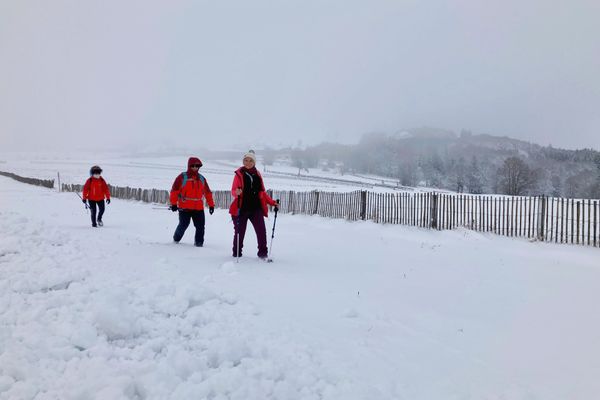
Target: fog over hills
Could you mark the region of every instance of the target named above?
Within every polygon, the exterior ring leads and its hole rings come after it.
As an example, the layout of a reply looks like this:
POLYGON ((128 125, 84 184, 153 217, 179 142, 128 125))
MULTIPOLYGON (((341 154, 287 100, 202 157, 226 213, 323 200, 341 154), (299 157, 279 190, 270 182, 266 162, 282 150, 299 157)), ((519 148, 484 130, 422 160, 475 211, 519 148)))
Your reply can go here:
POLYGON ((544 195, 592 198, 600 198, 600 152, 592 149, 566 150, 507 137, 473 133, 465 129, 458 134, 449 130, 422 127, 402 130, 392 133, 371 133, 363 135, 358 143, 350 145, 345 144, 325 143, 304 148, 266 149, 267 160, 273 160, 282 155, 289 155, 291 162, 301 170, 321 166, 331 169, 337 169, 342 173, 360 173, 380 175, 397 179, 401 185, 410 186, 421 185, 470 193, 502 193, 514 195, 544 195))

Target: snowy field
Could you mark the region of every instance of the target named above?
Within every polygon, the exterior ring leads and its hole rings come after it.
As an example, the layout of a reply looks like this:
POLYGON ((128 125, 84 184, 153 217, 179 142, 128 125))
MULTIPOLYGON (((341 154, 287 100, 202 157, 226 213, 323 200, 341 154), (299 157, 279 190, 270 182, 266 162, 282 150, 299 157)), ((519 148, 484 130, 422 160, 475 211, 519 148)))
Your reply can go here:
MULTIPOLYGON (((275 399, 538 400, 595 399, 600 392, 600 313, 600 253, 597 248, 541 244, 460 230, 438 232, 407 227, 299 216, 279 215, 271 263, 261 262, 253 255, 256 243, 253 232, 249 231, 244 256, 237 265, 231 257, 232 226, 224 209, 207 218, 205 248, 192 247, 192 226, 179 246, 170 242, 178 218, 174 212, 153 209, 152 205, 116 199, 107 207, 103 228, 91 229, 88 215, 75 195, 22 184, 0 175, 0 400, 81 399, 275 399)), ((140 180, 140 186, 168 186, 177 171, 153 169, 157 180, 140 180)), ((83 182, 85 170, 70 177, 83 182)))
MULTIPOLYGON (((149 156, 114 154, 95 155, 83 154, 0 153, 0 170, 15 173, 24 176, 42 179, 57 179, 57 173, 60 173, 61 182, 83 184, 89 176, 89 168, 96 163, 104 169, 104 176, 108 183, 117 186, 140 187, 146 189, 170 189, 176 176, 187 168, 188 155, 172 156, 149 156)), ((359 190, 368 190, 382 192, 390 192, 399 191, 392 188, 375 186, 382 183, 389 186, 396 185, 391 179, 371 176, 342 175, 334 171, 325 171, 317 169, 302 170, 299 178, 297 168, 279 163, 264 170, 264 165, 259 161, 257 166, 264 175, 268 188, 279 190, 309 191, 314 190, 343 192, 359 190)), ((200 172, 205 176, 213 190, 230 190, 234 171, 241 166, 241 160, 217 160, 203 159, 200 155, 204 165, 200 172)))

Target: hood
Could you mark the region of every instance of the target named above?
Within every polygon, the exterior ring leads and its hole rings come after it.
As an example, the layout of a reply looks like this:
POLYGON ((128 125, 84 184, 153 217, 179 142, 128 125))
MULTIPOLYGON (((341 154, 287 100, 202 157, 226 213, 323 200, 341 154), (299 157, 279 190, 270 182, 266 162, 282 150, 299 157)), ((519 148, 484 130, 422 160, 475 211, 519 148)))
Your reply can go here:
POLYGON ((240 169, 241 173, 242 172, 246 171, 253 174, 258 174, 258 169, 255 167, 249 168, 249 169, 243 166, 240 169))
POLYGON ((256 174, 260 175, 260 174, 259 170, 255 167, 249 169, 245 168, 247 167, 241 166, 234 172, 242 174, 245 171, 256 174))
POLYGON ((202 167, 202 163, 200 159, 196 157, 190 157, 188 160, 188 169, 194 164, 200 164, 202 167))
POLYGON ((188 164, 187 172, 192 174, 196 172, 191 170, 191 165, 196 164, 200 164, 202 167, 202 163, 200 159, 196 157, 190 157, 188 160, 188 164))

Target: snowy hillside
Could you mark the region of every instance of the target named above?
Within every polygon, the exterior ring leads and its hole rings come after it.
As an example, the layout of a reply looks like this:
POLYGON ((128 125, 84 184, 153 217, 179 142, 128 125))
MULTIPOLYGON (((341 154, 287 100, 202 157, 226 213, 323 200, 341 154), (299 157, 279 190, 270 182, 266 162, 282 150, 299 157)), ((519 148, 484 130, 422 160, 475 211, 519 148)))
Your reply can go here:
POLYGON ((170 243, 177 215, 145 204, 114 199, 106 211, 104 228, 91 229, 87 212, 75 195, 29 186, 0 176, 0 399, 382 399, 493 399, 538 400, 593 399, 600 391, 599 302, 600 260, 598 249, 533 243, 466 231, 432 231, 406 227, 280 214, 273 249, 274 263, 263 263, 251 254, 256 242, 253 233, 247 234, 247 252, 238 265, 231 257, 232 225, 225 210, 207 217, 205 248, 192 247, 192 227, 178 246, 170 243))
MULTIPOLYGON (((157 157, 125 156, 116 154, 100 155, 50 155, 26 153, 20 155, 12 153, 0 153, 0 160, 4 161, 0 166, 0 170, 42 179, 56 179, 59 172, 62 183, 81 184, 89 177, 89 168, 94 164, 101 165, 104 170, 104 176, 111 185, 119 186, 164 189, 170 189, 176 175, 186 169, 187 156, 165 156, 157 157)), ((394 191, 395 182, 389 178, 374 176, 341 175, 336 172, 317 169, 302 170, 302 176, 298 176, 298 168, 282 164, 268 167, 264 173, 264 166, 259 161, 258 166, 265 177, 270 188, 281 190, 310 191, 315 190, 344 192, 357 190, 394 191)), ((204 165, 201 170, 213 189, 218 190, 230 189, 234 170, 241 166, 241 160, 203 160, 204 165)))

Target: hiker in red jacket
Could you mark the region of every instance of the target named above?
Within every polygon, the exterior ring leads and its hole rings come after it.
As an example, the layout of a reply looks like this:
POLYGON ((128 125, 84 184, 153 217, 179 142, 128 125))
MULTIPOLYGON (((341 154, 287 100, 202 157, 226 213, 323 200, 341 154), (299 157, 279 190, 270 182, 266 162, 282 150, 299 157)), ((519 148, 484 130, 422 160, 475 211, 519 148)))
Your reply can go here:
POLYGON ((257 237, 258 247, 258 257, 262 259, 266 259, 268 255, 266 232, 264 217, 268 217, 268 205, 278 208, 278 203, 274 200, 266 193, 263 180, 261 175, 255 166, 256 162, 256 154, 251 150, 243 156, 243 166, 237 169, 234 176, 231 193, 234 198, 229 210, 234 224, 233 257, 241 257, 245 233, 248 220, 252 223, 257 237))
POLYGON ((190 223, 190 218, 193 222, 196 230, 195 235, 195 246, 202 247, 204 242, 205 225, 204 202, 205 197, 209 207, 209 213, 212 215, 214 211, 214 203, 213 196, 207 181, 199 172, 202 162, 197 157, 190 157, 188 161, 188 166, 187 171, 178 175, 173 184, 170 194, 170 201, 171 205, 170 209, 174 212, 179 210, 179 223, 173 236, 174 243, 179 243, 190 223))
POLYGON ((88 203, 91 210, 91 215, 92 227, 103 226, 102 218, 105 211, 105 205, 104 201, 106 197, 106 204, 110 204, 110 191, 107 184, 101 175, 102 169, 96 165, 90 168, 90 177, 85 183, 83 188, 82 199, 84 205, 88 203), (99 210, 98 216, 96 220, 97 207, 99 210))

